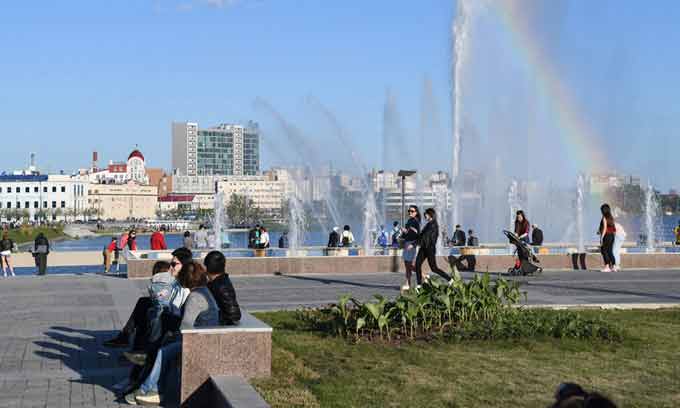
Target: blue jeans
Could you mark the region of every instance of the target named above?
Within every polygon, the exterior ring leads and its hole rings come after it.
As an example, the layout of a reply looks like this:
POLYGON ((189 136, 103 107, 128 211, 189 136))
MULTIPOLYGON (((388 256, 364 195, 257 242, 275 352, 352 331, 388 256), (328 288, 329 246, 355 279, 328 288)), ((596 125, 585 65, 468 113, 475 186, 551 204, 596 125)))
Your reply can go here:
POLYGON ((140 388, 144 393, 155 392, 159 392, 159 384, 162 374, 165 374, 169 371, 177 357, 181 351, 181 341, 177 341, 162 347, 158 352, 152 369, 149 375, 140 388))

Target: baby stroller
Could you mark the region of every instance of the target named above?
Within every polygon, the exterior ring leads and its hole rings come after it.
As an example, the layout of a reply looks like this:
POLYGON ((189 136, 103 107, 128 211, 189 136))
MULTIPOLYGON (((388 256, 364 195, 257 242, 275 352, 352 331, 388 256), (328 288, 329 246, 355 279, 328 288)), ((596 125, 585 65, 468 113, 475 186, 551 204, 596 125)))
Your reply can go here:
POLYGON ((537 265, 540 261, 534 253, 530 245, 519 238, 515 233, 503 229, 503 233, 516 248, 515 252, 518 258, 514 266, 508 269, 508 273, 512 276, 520 276, 532 275, 535 273, 542 273, 543 269, 537 265))

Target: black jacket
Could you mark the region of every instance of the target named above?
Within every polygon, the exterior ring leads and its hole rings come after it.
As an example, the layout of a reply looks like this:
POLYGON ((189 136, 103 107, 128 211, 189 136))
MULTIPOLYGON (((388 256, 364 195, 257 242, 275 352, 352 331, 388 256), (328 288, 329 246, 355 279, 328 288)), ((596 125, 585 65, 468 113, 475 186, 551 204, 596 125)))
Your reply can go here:
POLYGON ((543 242, 544 239, 542 230, 538 228, 535 228, 532 232, 532 245, 536 246, 540 246, 544 243, 543 242))
POLYGON ((50 246, 48 239, 42 234, 41 234, 35 239, 34 244, 34 252, 37 252, 39 246, 46 246, 47 250, 47 254, 48 252, 49 254, 50 246))
POLYGON ((10 239, 3 239, 1 240, 0 241, 0 251, 11 251, 14 244, 12 240, 10 239))
POLYGON ((328 247, 331 248, 337 247, 339 246, 340 238, 339 234, 335 231, 332 231, 329 236, 328 247))
POLYGON ((470 236, 467 241, 467 246, 474 247, 475 247, 479 246, 479 242, 478 238, 474 236, 470 236))
POLYGON ((456 230, 454 233, 453 242, 454 246, 465 246, 466 240, 466 235, 464 231, 462 230, 456 230))
POLYGON ((434 219, 426 224, 420 234, 419 240, 419 244, 422 249, 431 250, 435 249, 436 245, 439 235, 438 223, 434 219))
POLYGON ((215 299, 220 311, 220 325, 235 325, 241 318, 241 312, 236 297, 234 288, 227 274, 223 274, 207 284, 207 286, 215 299))

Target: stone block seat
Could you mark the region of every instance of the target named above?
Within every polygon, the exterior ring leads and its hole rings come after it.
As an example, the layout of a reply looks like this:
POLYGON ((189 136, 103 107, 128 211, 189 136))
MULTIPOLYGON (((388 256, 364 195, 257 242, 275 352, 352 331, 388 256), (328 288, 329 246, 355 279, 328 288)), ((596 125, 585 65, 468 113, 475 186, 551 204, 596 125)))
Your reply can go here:
POLYGON ((205 406, 215 399, 214 393, 221 387, 215 387, 215 379, 228 377, 245 379, 269 377, 271 373, 271 340, 272 328, 242 309, 242 319, 238 325, 232 326, 204 327, 182 331, 181 386, 181 406, 205 406))

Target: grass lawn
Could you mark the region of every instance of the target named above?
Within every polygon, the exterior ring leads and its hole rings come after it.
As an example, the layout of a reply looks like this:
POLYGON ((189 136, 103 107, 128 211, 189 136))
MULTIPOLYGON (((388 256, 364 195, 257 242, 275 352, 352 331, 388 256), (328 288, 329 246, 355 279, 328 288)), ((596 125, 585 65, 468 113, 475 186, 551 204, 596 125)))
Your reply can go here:
POLYGON ((41 227, 37 228, 31 227, 24 227, 17 229, 9 230, 9 238, 13 240, 17 244, 34 241, 38 234, 40 232, 44 233, 49 240, 60 237, 64 237, 63 228, 61 227, 53 227, 55 228, 41 227))
POLYGON ((562 382, 577 382, 589 390, 598 390, 611 398, 621 407, 680 407, 680 308, 655 311, 583 311, 584 316, 600 315, 624 328, 626 339, 621 343, 609 344, 593 341, 547 339, 514 341, 483 341, 448 343, 442 341, 406 343, 397 346, 365 343, 351 344, 346 340, 307 330, 292 312, 261 313, 257 316, 274 327, 272 378, 253 382, 256 388, 273 407, 544 407, 550 404, 556 386, 562 382))

